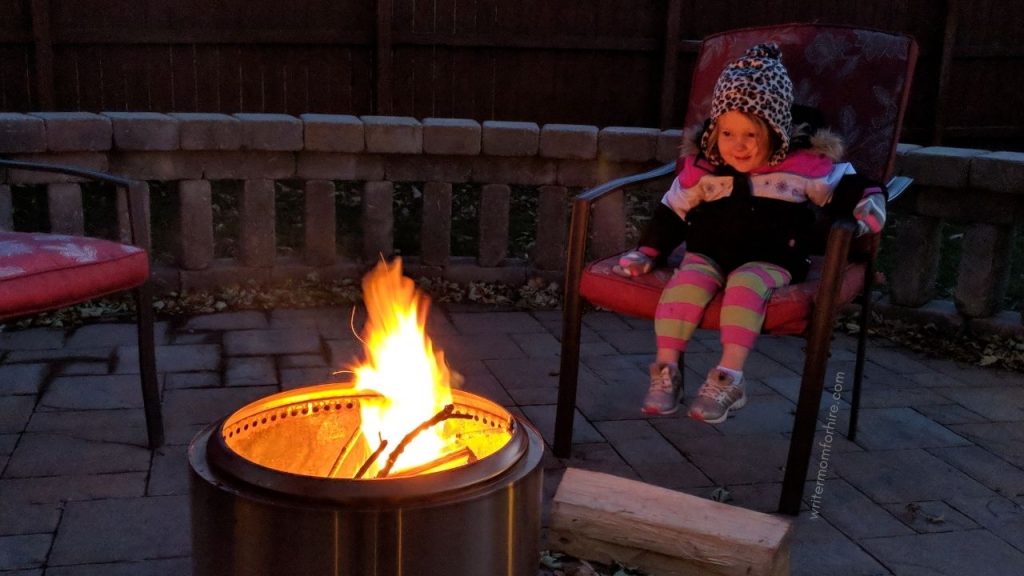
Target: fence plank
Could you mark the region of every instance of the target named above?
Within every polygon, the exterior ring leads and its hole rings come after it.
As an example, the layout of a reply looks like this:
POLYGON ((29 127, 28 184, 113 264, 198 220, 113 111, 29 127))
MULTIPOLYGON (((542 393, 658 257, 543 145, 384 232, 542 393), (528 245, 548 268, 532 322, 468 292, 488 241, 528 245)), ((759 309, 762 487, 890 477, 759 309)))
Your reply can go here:
POLYGON ((44 110, 53 110, 55 105, 54 80, 53 64, 54 60, 50 20, 50 2, 46 0, 31 0, 31 18, 34 41, 34 65, 38 106, 44 110))

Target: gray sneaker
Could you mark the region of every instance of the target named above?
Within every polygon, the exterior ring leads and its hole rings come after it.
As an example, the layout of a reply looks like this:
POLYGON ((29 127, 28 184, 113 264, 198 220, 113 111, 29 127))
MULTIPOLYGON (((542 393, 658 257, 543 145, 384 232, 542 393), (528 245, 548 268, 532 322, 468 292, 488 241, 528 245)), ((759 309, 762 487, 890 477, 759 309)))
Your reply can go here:
POLYGON ((648 415, 667 415, 675 413, 679 407, 679 403, 683 393, 682 376, 678 368, 670 365, 653 363, 649 366, 650 386, 644 401, 642 412, 648 415))
POLYGON ((739 385, 735 384, 733 377, 715 368, 712 368, 691 405, 688 414, 690 418, 713 424, 724 422, 727 418, 730 410, 738 410, 745 406, 747 400, 742 380, 739 385))

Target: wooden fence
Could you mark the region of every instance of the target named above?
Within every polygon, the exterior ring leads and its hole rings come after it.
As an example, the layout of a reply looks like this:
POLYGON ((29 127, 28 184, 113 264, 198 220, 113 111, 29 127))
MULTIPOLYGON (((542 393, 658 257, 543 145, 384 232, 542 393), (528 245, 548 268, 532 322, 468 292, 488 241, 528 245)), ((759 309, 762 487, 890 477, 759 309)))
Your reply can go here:
POLYGON ((923 48, 903 141, 926 144, 969 145, 1018 150, 1024 140, 1024 110, 1015 78, 1024 77, 1024 53, 1019 42, 1024 16, 1016 0, 891 0, 798 2, 794 1, 576 0, 225 0, 214 2, 192 0, 0 0, 0 109, 11 111, 39 110, 376 114, 590 124, 604 126, 675 126, 681 122, 698 40, 710 33, 743 26, 800 21, 849 24, 910 33, 923 48))

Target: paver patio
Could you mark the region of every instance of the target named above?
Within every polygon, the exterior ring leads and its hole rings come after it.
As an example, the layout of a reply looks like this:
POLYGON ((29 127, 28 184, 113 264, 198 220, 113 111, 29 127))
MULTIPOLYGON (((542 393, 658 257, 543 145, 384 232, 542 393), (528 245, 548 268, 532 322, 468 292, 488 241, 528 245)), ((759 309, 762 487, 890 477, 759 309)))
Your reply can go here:
MULTIPOLYGON (((284 389, 321 382, 360 352, 345 309, 221 313, 161 323, 156 333, 168 445, 152 453, 145 448, 145 427, 137 381, 133 325, 95 324, 72 331, 33 329, 0 335, 0 573, 23 576, 118 575, 182 576, 190 571, 186 445, 199 429, 251 400, 284 389)), ((818 439, 831 442, 827 459, 816 448, 810 468, 827 467, 829 475, 820 498, 799 517, 792 552, 792 573, 847 575, 892 574, 1024 574, 1024 375, 923 357, 878 340, 871 342, 859 435, 855 443, 821 429, 818 439)), ((651 323, 606 313, 586 315, 574 455, 568 462, 545 455, 546 505, 567 465, 612 473, 707 497, 718 487, 726 487, 734 505, 770 512, 776 508, 797 389, 802 340, 764 337, 747 370, 753 401, 728 422, 713 426, 690 421, 683 415, 646 419, 639 412, 653 340, 651 323)), ((428 329, 455 369, 466 375, 466 388, 501 403, 533 422, 548 442, 552 439, 561 317, 558 311, 497 311, 485 307, 436 305, 428 329)), ((717 333, 700 333, 688 354, 687 383, 691 395, 716 356, 717 333)), ((853 339, 837 334, 826 385, 852 381, 853 339)), ((843 398, 837 431, 844 431, 849 406, 843 398)), ((835 400, 825 394, 822 417, 835 400)), ((812 476, 805 494, 815 493, 812 476)))

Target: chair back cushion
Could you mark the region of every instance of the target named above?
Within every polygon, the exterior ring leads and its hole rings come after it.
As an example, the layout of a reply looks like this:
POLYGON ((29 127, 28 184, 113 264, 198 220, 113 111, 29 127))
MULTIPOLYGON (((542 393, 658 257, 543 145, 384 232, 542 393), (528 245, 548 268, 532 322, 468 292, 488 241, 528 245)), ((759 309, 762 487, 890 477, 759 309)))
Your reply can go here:
POLYGON ((149 278, 148 254, 140 248, 101 239, 53 234, 9 232, 0 231, 0 320, 59 308, 140 285, 149 278))
MULTIPOLYGON (((628 315, 645 318, 653 318, 662 291, 672 274, 672 268, 658 268, 649 274, 629 279, 619 276, 612 271, 612 267, 617 263, 618 255, 588 264, 584 270, 581 280, 580 293, 583 298, 595 305, 628 315)), ((817 297, 824 257, 812 257, 811 269, 805 282, 780 288, 774 291, 769 301, 764 325, 762 331, 769 334, 802 334, 807 327, 814 301, 817 297)), ((862 289, 864 280, 864 264, 848 264, 843 272, 839 298, 840 304, 850 303, 862 289)), ((701 327, 708 329, 718 329, 722 295, 720 291, 705 310, 701 327)))
POLYGON ((748 48, 762 42, 775 41, 782 50, 784 63, 794 84, 794 103, 812 106, 821 110, 827 123, 845 140, 847 157, 862 174, 884 182, 891 176, 899 134, 917 55, 917 45, 911 36, 842 26, 807 24, 783 25, 748 28, 716 34, 703 39, 693 75, 685 123, 689 126, 702 121, 709 115, 713 88, 720 72, 727 63, 743 54, 748 48))

